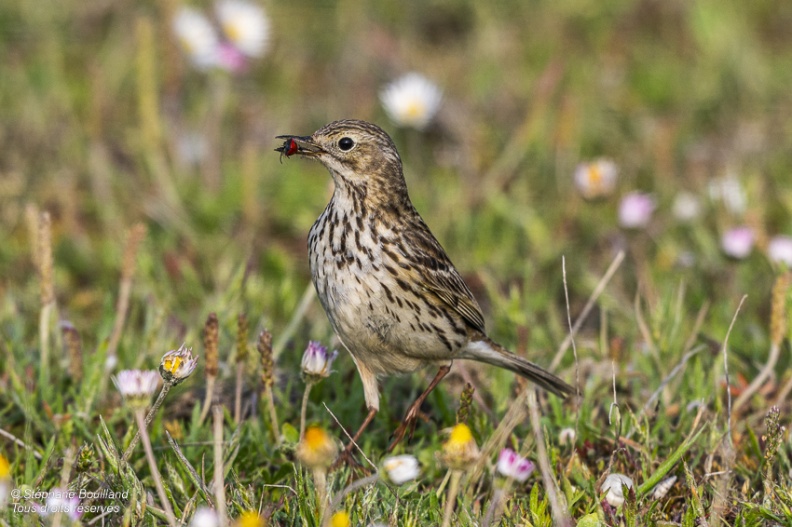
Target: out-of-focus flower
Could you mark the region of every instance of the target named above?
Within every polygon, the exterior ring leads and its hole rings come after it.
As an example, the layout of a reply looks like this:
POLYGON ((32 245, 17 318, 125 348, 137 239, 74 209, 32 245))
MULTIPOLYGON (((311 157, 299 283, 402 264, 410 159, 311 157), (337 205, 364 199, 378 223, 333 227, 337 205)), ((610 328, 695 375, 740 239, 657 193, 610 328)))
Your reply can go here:
POLYGON ((654 490, 652 494, 654 500, 661 499, 667 495, 667 494, 673 486, 677 479, 677 476, 671 476, 658 483, 654 490))
POLYGON ((308 426, 305 433, 296 450, 296 456, 299 461, 309 468, 327 468, 332 464, 338 453, 338 447, 335 441, 321 427, 315 426, 308 426))
POLYGON ((767 252, 768 257, 772 262, 785 264, 788 268, 792 268, 792 237, 783 235, 779 235, 772 238, 768 243, 767 252))
POLYGON ((217 61, 217 49, 219 41, 218 35, 209 20, 199 11, 190 7, 182 6, 175 15, 173 21, 173 29, 181 46, 195 66, 201 69, 206 69, 216 65, 217 61))
POLYGON ((168 351, 162 358, 159 368, 159 372, 165 382, 175 385, 180 383, 192 374, 197 365, 198 357, 193 358, 192 352, 192 348, 186 348, 183 343, 177 350, 168 351))
POLYGON ((532 462, 520 456, 514 451, 508 448, 503 448, 500 453, 497 464, 497 469, 500 474, 509 478, 512 478, 520 482, 524 482, 533 471, 535 467, 532 462))
POLYGON ((380 97, 383 107, 390 118, 397 126, 410 127, 420 130, 426 127, 436 113, 442 100, 442 92, 434 83, 418 73, 409 73, 386 86, 380 93, 380 97))
POLYGON ((753 248, 755 240, 755 235, 752 228, 745 226, 730 229, 723 233, 721 240, 721 246, 724 253, 731 258, 740 259, 746 258, 751 252, 753 248))
POLYGON ((351 527, 351 519, 349 515, 346 511, 339 511, 332 515, 330 522, 330 527, 351 527))
POLYGON ((583 197, 587 199, 593 199, 608 196, 614 191, 618 176, 618 166, 611 160, 603 158, 589 162, 580 164, 575 168, 574 177, 575 186, 583 197))
POLYGON ((626 475, 615 473, 607 475, 601 487, 601 492, 606 493, 605 499, 612 507, 618 507, 623 504, 625 499, 623 489, 623 485, 630 489, 633 487, 633 480, 626 475))
POLYGON ((217 65, 224 70, 234 73, 242 73, 248 68, 248 62, 243 53, 231 44, 222 41, 218 46, 217 51, 217 65))
POLYGON ((270 34, 270 22, 262 7, 253 3, 241 0, 222 0, 216 4, 216 13, 224 34, 230 43, 243 54, 254 58, 261 57, 266 52, 270 34))
POLYGON ((242 513, 236 521, 235 523, 235 527, 266 527, 266 523, 263 517, 259 515, 256 511, 249 510, 242 513))
POLYGON ((567 427, 562 429, 559 433, 558 437, 560 445, 574 444, 576 440, 576 433, 575 428, 567 427))
POLYGON ((325 378, 330 376, 332 362, 338 357, 338 353, 335 349, 332 353, 328 353, 328 349, 319 343, 314 341, 310 341, 303 355, 301 364, 302 372, 307 376, 315 378, 325 378))
POLYGON ((478 459, 480 452, 470 429, 467 425, 461 423, 454 426, 451 430, 448 440, 443 444, 442 451, 439 456, 440 460, 451 469, 456 470, 464 470, 469 467, 471 463, 478 459))
POLYGON ((672 211, 674 216, 678 221, 685 222, 690 222, 698 218, 701 213, 701 204, 698 198, 692 193, 683 191, 678 194, 677 195, 672 206, 672 211))
POLYGON ((158 387, 160 377, 157 371, 151 370, 121 370, 115 378, 115 384, 126 402, 131 405, 137 407, 147 407, 151 397, 158 387))
POLYGON ((399 455, 385 458, 382 465, 390 481, 397 485, 401 485, 418 477, 420 472, 419 463, 416 457, 411 455, 399 455))
POLYGON ((629 229, 644 229, 649 223, 656 207, 656 203, 653 197, 648 194, 637 192, 633 192, 628 194, 621 200, 618 213, 620 226, 629 229))
POLYGON ((198 132, 186 132, 178 137, 176 143, 176 153, 178 160, 186 165, 193 166, 198 166, 206 159, 209 148, 208 141, 205 135, 198 132))
POLYGON ((78 520, 83 512, 78 509, 80 502, 76 492, 65 490, 58 488, 53 488, 48 492, 46 501, 39 511, 42 516, 49 516, 60 512, 64 514, 73 521, 78 520))
POLYGON ((10 464, 6 457, 0 454, 0 511, 4 507, 7 502, 11 489, 10 464))
POLYGON ((191 527, 219 527, 220 522, 217 514, 215 510, 206 506, 199 506, 193 515, 189 525, 191 527))
POLYGON ((735 215, 740 215, 745 211, 747 203, 747 198, 744 190, 738 179, 732 173, 724 177, 711 181, 708 188, 710 197, 713 201, 721 201, 729 212, 735 215))

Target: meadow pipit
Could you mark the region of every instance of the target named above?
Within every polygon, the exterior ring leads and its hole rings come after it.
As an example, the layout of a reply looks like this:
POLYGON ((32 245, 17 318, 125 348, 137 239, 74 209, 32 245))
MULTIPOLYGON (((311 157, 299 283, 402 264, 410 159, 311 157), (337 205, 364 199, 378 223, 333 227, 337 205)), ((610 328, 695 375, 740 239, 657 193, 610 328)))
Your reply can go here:
POLYGON ((558 377, 507 350, 487 337, 482 312, 476 300, 442 248, 411 203, 403 174, 401 159, 391 138, 379 127, 360 120, 342 120, 328 124, 310 136, 278 136, 286 142, 276 150, 288 156, 295 154, 317 160, 327 168, 335 183, 332 199, 310 230, 308 241, 311 274, 319 299, 336 333, 354 359, 362 381, 368 414, 355 436, 355 442, 379 409, 378 376, 409 373, 430 365, 440 366, 438 373, 426 391, 412 404, 396 434, 390 450, 398 443, 417 416, 421 404, 428 394, 447 373, 454 359, 470 359, 509 369, 562 397, 573 392, 572 388, 558 377))

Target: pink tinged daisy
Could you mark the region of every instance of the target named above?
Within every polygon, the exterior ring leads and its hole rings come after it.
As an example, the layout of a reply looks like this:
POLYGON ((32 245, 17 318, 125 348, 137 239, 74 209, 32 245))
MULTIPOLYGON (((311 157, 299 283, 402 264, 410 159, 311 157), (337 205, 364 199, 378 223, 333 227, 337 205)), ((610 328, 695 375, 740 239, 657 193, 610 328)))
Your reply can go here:
POLYGON ((631 229, 643 229, 649 224, 656 206, 656 202, 652 196, 648 194, 637 192, 633 192, 626 195, 620 202, 618 214, 620 227, 631 229))
POLYGON ((755 235, 752 229, 746 226, 726 230, 721 237, 721 247, 724 253, 731 258, 740 259, 746 258, 752 252, 755 241, 755 235))
POLYGON ((497 464, 497 469, 500 474, 509 478, 512 478, 520 482, 524 482, 533 471, 535 467, 532 462, 520 456, 515 452, 508 448, 504 448, 500 453, 497 464))
POLYGON ((251 2, 240 0, 221 0, 215 6, 216 14, 223 32, 228 42, 247 57, 256 58, 263 56, 268 48, 270 33, 270 22, 263 8, 251 2))
POLYGON ((311 340, 304 353, 301 364, 302 371, 306 376, 318 379, 329 377, 331 370, 332 363, 338 357, 338 351, 335 350, 330 354, 327 348, 323 346, 319 343, 311 340))
POLYGON ((772 262, 785 264, 788 268, 792 268, 792 237, 783 235, 779 235, 772 238, 768 243, 767 252, 768 257, 772 262))
POLYGON ((574 175, 574 182, 577 189, 585 199, 593 199, 607 196, 613 193, 618 177, 618 167, 612 160, 602 158, 591 162, 579 164, 575 170, 574 175))
POLYGON ((432 81, 417 73, 409 73, 387 85, 380 93, 380 99, 385 110, 389 117, 397 126, 414 128, 420 130, 424 129, 436 114, 442 100, 442 92, 432 81))
POLYGON ((132 406, 145 408, 150 401, 151 397, 158 387, 160 376, 157 371, 151 370, 122 370, 117 375, 114 380, 117 387, 126 402, 132 406))

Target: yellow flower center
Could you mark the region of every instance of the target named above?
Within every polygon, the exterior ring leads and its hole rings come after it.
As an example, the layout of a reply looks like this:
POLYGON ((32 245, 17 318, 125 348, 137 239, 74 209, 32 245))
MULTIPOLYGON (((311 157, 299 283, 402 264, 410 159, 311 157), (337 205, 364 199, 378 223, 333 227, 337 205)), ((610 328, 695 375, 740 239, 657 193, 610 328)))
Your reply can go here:
POLYGON ((351 520, 349 514, 344 511, 341 511, 334 514, 331 518, 330 523, 331 527, 351 527, 351 520))
POLYGON ((405 116, 409 119, 417 119, 423 117, 426 112, 425 106, 420 100, 414 100, 409 103, 405 109, 405 116))
POLYGON ((598 164, 593 164, 589 166, 588 174, 589 178, 589 182, 593 187, 598 188, 601 186, 603 179, 602 173, 598 164))
POLYGON ((162 364, 163 369, 170 373, 175 375, 181 366, 183 362, 183 358, 175 355, 165 359, 162 364))
POLYGON ((254 511, 245 511, 239 518, 237 522, 237 527, 265 527, 264 519, 258 513, 254 511))
POLYGON ((232 22, 228 22, 223 24, 223 28, 224 32, 229 40, 233 42, 237 42, 241 39, 242 33, 238 25, 232 22))
POLYGON ((474 440, 471 431, 467 425, 460 423, 452 428, 447 445, 449 447, 460 447, 474 440))
POLYGON ((304 441, 306 446, 311 450, 315 451, 326 447, 328 440, 328 436, 322 428, 318 427, 309 427, 305 432, 304 441))
POLYGON ((10 464, 4 456, 0 455, 0 480, 10 478, 10 464))

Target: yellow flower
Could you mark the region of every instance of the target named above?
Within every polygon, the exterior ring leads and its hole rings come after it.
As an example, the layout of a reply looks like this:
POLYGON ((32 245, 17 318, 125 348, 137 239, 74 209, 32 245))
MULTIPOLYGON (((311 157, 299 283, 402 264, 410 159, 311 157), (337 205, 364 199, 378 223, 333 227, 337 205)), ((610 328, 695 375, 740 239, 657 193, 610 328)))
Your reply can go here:
POLYGON ((266 523, 263 517, 259 515, 256 511, 246 511, 241 514, 237 520, 236 527, 266 527, 266 523))
POLYGON ((341 511, 336 513, 331 517, 330 522, 330 527, 351 527, 351 521, 350 517, 348 513, 344 511, 341 511))
POLYGON ((0 455, 0 480, 6 479, 10 478, 10 464, 8 460, 2 455, 0 455))
POLYGON ((315 426, 311 426, 306 429, 304 436, 297 447, 296 455, 300 462, 310 468, 328 467, 332 464, 336 457, 338 452, 338 448, 336 443, 321 427, 315 426))
POLYGON ((198 357, 193 358, 192 352, 192 348, 187 348, 183 343, 178 349, 169 351, 162 357, 159 369, 160 374, 165 381, 175 385, 186 379, 195 369, 197 365, 198 357))
POLYGON ((466 468, 479 457, 480 453, 477 445, 469 427, 462 422, 453 427, 449 435, 449 439, 443 444, 442 452, 439 456, 441 461, 449 467, 455 470, 463 470, 466 468))

